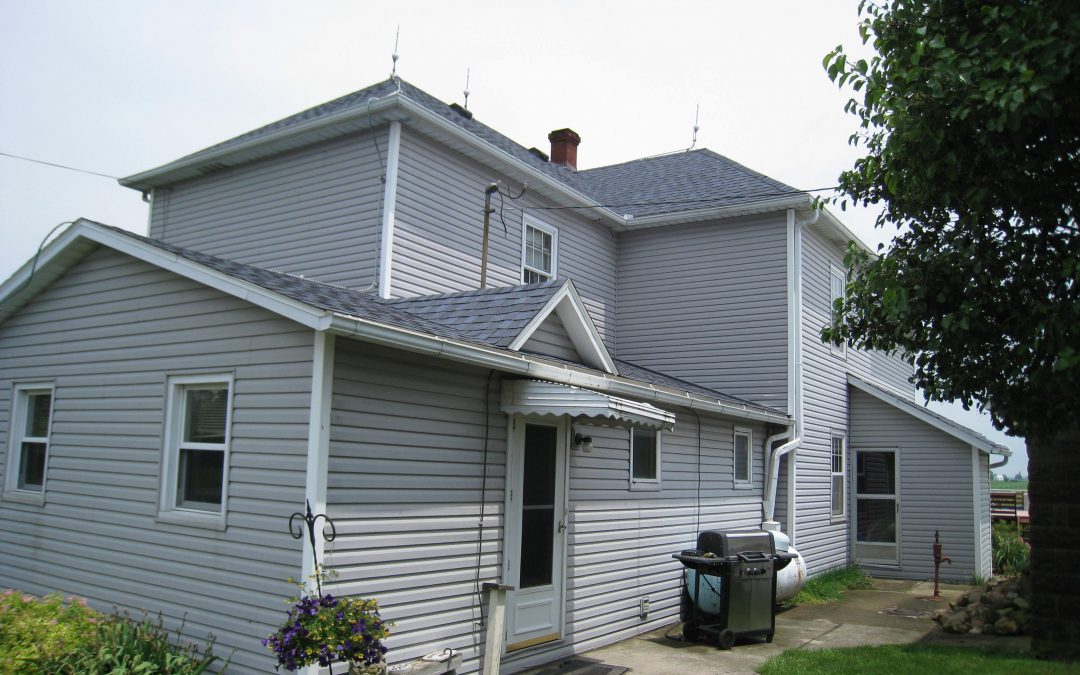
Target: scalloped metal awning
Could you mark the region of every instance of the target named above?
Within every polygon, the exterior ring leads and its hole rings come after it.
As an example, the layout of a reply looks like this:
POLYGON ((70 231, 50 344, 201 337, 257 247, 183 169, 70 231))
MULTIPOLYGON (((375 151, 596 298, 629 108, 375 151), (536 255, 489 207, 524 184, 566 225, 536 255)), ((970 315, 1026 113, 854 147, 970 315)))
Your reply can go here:
POLYGON ((510 414, 553 416, 569 415, 576 420, 602 426, 639 427, 670 430, 674 428, 675 415, 649 404, 608 395, 568 385, 532 380, 508 380, 503 382, 501 401, 501 410, 510 414))

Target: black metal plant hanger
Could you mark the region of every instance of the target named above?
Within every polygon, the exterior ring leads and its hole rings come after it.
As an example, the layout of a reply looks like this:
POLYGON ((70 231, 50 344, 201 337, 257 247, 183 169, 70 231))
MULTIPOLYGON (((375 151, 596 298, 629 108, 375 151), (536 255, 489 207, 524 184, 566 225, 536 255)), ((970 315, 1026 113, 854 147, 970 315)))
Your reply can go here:
POLYGON ((316 523, 320 518, 325 521, 321 533, 325 542, 333 542, 336 537, 336 528, 332 519, 322 513, 313 515, 309 500, 305 500, 306 513, 296 512, 290 516, 289 525, 289 530, 292 537, 299 540, 304 536, 304 529, 298 524, 294 525, 297 518, 302 519, 306 525, 308 540, 311 546, 312 556, 314 564, 315 578, 318 594, 322 597, 321 581, 319 572, 320 568, 315 546, 315 535, 316 523), (327 526, 331 529, 328 535, 326 531, 327 526))

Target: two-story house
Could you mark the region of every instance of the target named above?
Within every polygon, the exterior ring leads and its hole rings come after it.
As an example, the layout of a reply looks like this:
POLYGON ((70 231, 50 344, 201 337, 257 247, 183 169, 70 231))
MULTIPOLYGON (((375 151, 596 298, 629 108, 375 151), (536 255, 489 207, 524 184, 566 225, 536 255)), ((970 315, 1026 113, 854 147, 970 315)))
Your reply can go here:
POLYGON ((214 632, 238 672, 266 672, 273 662, 258 640, 279 624, 290 578, 311 573, 313 555, 340 573, 333 592, 376 597, 395 626, 389 658, 397 663, 443 647, 461 651, 465 672, 478 670, 496 649, 506 673, 621 639, 678 619, 682 569, 670 554, 692 546, 699 530, 763 527, 787 531, 813 574, 856 561, 883 575, 928 577, 934 531, 941 530, 954 579, 989 574, 988 461, 1003 448, 915 404, 909 366, 897 357, 823 345, 817 336, 845 279, 840 254, 852 235, 808 195, 704 149, 578 171, 576 133, 552 132, 550 154, 526 148, 401 80, 389 80, 122 181, 151 202, 148 238, 80 220, 0 287, 0 431, 4 438, 0 584, 32 592, 78 593, 99 604, 158 609, 192 635, 214 632), (289 534, 289 517, 306 503, 333 519, 336 537, 310 544, 289 534), (488 615, 488 581, 510 586, 502 622, 488 615))

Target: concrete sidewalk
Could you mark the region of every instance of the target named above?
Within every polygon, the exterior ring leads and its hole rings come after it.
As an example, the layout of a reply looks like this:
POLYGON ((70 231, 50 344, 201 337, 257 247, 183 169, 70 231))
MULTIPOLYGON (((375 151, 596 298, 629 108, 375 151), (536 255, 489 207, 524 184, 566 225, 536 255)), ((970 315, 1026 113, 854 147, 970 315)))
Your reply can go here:
MULTIPOLYGON (((800 606, 777 614, 775 635, 772 643, 758 642, 737 643, 731 650, 720 650, 713 646, 681 641, 681 626, 676 624, 576 656, 576 660, 589 661, 610 666, 621 666, 641 675, 751 673, 767 659, 791 649, 814 649, 923 642, 958 644, 982 644, 987 636, 951 636, 943 633, 931 619, 932 613, 971 588, 965 585, 942 585, 943 600, 932 600, 933 587, 932 583, 895 580, 874 580, 874 590, 850 591, 844 601, 823 605, 800 606)), ((996 646, 1025 651, 1026 638, 998 638, 988 640, 996 646)), ((526 672, 532 674, 557 672, 558 661, 526 672)))

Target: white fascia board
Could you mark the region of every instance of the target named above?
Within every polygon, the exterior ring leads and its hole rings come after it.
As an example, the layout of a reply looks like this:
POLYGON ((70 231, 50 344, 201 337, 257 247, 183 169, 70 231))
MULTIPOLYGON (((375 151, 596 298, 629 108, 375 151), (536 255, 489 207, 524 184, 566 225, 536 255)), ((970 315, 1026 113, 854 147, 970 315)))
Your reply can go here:
POLYGON ((812 199, 804 193, 796 195, 779 197, 737 204, 658 215, 641 217, 625 220, 619 230, 636 230, 685 223, 725 219, 791 209, 804 210, 811 207, 812 199))
POLYGON ((994 443, 977 433, 953 421, 944 419, 920 406, 915 402, 900 395, 884 390, 876 385, 868 383, 850 374, 847 379, 850 385, 910 415, 939 430, 988 454, 999 454, 1007 457, 1011 455, 1011 450, 1005 446, 994 443))
MULTIPOLYGON (((80 239, 94 242, 241 299, 310 328, 321 329, 327 325, 329 313, 250 283, 222 273, 164 250, 110 230, 88 220, 80 219, 44 249, 38 259, 36 274, 46 272, 47 267, 80 239)), ((31 262, 25 265, 0 288, 0 305, 29 278, 31 262)))
POLYGON ((876 255, 874 251, 831 212, 827 209, 823 208, 819 219, 817 225, 823 229, 829 230, 832 238, 845 244, 850 241, 854 242, 863 250, 873 255, 876 255))
POLYGON ((204 154, 197 152, 161 166, 119 179, 119 184, 125 187, 141 190, 163 185, 168 183, 170 174, 186 171, 201 165, 225 161, 236 155, 298 135, 315 131, 338 124, 359 119, 388 111, 396 105, 401 92, 393 92, 383 97, 372 101, 369 105, 356 109, 351 108, 324 116, 297 123, 276 131, 269 132, 249 140, 241 142, 204 154))
POLYGON ((672 388, 643 383, 609 374, 587 372, 569 365, 532 356, 475 344, 461 342, 344 315, 335 315, 327 328, 337 334, 389 347, 535 378, 667 405, 675 405, 733 418, 789 425, 791 420, 782 413, 773 413, 725 403, 672 388))
POLYGON ((585 308, 582 300, 571 280, 567 280, 545 305, 521 331, 508 347, 513 351, 519 351, 554 310, 579 354, 586 359, 587 364, 611 374, 619 374, 614 361, 603 342, 595 325, 585 308))

